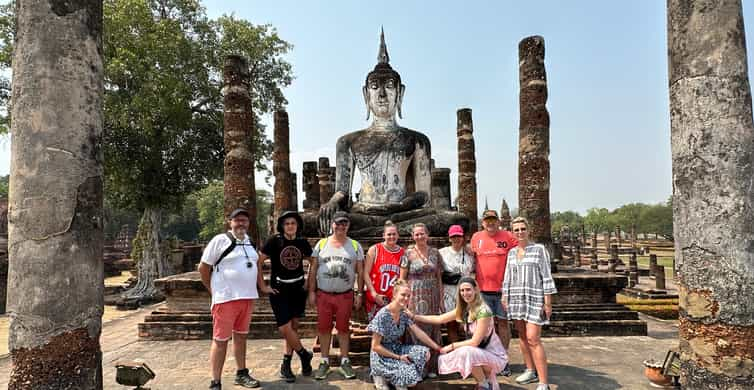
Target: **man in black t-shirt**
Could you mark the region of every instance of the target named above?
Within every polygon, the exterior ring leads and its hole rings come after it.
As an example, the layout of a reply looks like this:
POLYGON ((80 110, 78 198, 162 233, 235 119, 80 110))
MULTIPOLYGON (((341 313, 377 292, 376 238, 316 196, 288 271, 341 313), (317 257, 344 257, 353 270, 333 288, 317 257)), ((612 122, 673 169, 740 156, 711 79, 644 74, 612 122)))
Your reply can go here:
POLYGON ((277 225, 278 234, 270 237, 259 253, 260 261, 269 258, 271 262, 271 269, 270 286, 262 286, 261 290, 269 295, 270 302, 280 332, 284 339, 284 356, 279 375, 288 382, 295 382, 295 377, 291 368, 291 363, 293 351, 297 353, 301 360, 302 374, 307 376, 312 372, 311 361, 314 354, 304 348, 297 333, 299 319, 304 316, 307 296, 306 279, 304 273, 303 260, 311 258, 312 250, 307 241, 299 235, 303 228, 303 221, 300 215, 293 211, 287 211, 278 218, 277 225))

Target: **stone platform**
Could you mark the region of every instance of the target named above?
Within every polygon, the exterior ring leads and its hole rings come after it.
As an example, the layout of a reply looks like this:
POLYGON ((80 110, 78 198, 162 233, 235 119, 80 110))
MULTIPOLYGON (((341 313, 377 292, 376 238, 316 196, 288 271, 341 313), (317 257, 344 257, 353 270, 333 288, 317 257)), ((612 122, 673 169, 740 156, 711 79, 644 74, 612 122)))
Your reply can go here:
MULTIPOLYGON (((646 335, 646 323, 640 320, 636 312, 616 303, 616 294, 627 286, 627 277, 615 274, 608 274, 564 266, 560 266, 560 272, 553 275, 558 291, 553 300, 553 314, 550 325, 543 329, 543 337, 579 336, 646 335)), ((199 272, 194 271, 159 279, 154 284, 162 291, 166 299, 164 304, 148 315, 138 326, 140 338, 150 340, 211 339, 212 320, 209 312, 210 297, 201 282, 199 272)), ((267 298, 263 297, 255 302, 250 338, 279 338, 277 327, 267 298)), ((364 315, 355 314, 352 325, 353 353, 368 351, 368 335, 365 331, 364 315), (360 350, 362 337, 365 350, 360 350)), ((300 325, 300 332, 306 337, 314 337, 316 333, 316 312, 310 308, 300 325)))

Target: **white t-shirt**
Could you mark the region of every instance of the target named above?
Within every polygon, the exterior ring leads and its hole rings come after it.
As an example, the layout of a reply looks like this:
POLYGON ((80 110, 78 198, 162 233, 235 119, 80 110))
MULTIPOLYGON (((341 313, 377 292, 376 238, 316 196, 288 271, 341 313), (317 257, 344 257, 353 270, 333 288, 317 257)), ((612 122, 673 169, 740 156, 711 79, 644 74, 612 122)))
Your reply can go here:
POLYGON ((246 234, 243 241, 237 240, 236 246, 220 263, 218 267, 214 267, 221 255, 232 243, 226 234, 218 234, 207 245, 202 255, 201 262, 213 266, 213 271, 211 277, 212 305, 242 299, 258 299, 257 281, 258 266, 257 261, 259 256, 246 234), (250 268, 247 264, 251 264, 250 268))

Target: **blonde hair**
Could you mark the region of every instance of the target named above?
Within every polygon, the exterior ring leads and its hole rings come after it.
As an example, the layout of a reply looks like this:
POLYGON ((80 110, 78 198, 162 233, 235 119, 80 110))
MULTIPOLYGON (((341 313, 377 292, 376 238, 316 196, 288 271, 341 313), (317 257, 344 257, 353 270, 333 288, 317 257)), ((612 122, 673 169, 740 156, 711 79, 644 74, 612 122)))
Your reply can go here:
POLYGON ((403 279, 395 279, 392 284, 393 290, 393 294, 392 298, 393 300, 397 298, 397 294, 396 293, 398 288, 410 288, 410 287, 407 281, 403 279))
POLYGON ((527 219, 523 217, 520 216, 515 218, 511 221, 511 226, 514 224, 518 223, 522 223, 526 225, 527 229, 529 226, 529 224, 527 219))
POLYGON ((480 306, 484 303, 482 299, 477 285, 475 281, 466 279, 464 278, 459 282, 456 295, 456 309, 455 311, 456 321, 463 322, 464 318, 464 312, 468 311, 468 321, 473 322, 476 318, 476 314, 480 306), (467 303, 466 302, 461 295, 461 291, 460 286, 463 284, 470 284, 473 288, 474 292, 474 296, 471 302, 467 303))
POLYGON ((423 223, 416 223, 412 225, 412 231, 417 228, 421 228, 426 232, 424 233, 428 233, 428 231, 427 226, 423 223))

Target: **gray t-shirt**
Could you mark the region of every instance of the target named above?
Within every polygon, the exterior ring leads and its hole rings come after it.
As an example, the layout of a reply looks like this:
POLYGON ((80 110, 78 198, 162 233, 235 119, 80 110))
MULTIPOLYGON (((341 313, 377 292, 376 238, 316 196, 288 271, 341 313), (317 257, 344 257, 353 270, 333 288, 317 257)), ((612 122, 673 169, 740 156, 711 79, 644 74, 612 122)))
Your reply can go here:
POLYGON ((332 244, 330 239, 326 238, 321 240, 315 245, 312 257, 317 258, 318 267, 316 275, 317 288, 326 292, 335 293, 339 293, 346 292, 353 289, 356 275, 356 262, 364 261, 364 256, 363 249, 357 241, 347 238, 342 247, 336 248, 332 244))

